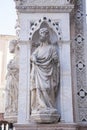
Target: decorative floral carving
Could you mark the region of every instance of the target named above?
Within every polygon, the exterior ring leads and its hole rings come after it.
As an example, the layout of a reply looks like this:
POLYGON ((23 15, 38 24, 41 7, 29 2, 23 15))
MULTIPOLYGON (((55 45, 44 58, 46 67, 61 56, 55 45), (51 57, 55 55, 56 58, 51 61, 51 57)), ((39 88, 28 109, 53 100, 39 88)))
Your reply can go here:
POLYGON ((81 45, 83 43, 84 39, 81 34, 78 34, 75 39, 75 40, 77 43, 77 44, 81 45))
POLYGON ((85 65, 82 61, 79 61, 76 65, 77 68, 81 71, 84 69, 85 65))
POLYGON ((75 34, 74 43, 75 51, 74 56, 75 56, 76 76, 76 80, 74 81, 78 81, 75 83, 77 83, 75 87, 78 87, 74 90, 76 91, 77 89, 76 96, 77 94, 78 111, 78 115, 75 116, 78 116, 79 115, 77 122, 79 121, 82 122, 87 122, 87 90, 86 75, 85 59, 84 50, 84 40, 85 42, 84 35, 84 11, 85 13, 84 8, 84 1, 82 0, 76 0, 75 2, 74 0, 75 6, 74 13, 73 13, 75 17, 75 21, 72 22, 75 22, 75 34))
POLYGON ((77 20, 81 20, 83 16, 83 14, 81 10, 77 10, 76 14, 76 18, 77 20))

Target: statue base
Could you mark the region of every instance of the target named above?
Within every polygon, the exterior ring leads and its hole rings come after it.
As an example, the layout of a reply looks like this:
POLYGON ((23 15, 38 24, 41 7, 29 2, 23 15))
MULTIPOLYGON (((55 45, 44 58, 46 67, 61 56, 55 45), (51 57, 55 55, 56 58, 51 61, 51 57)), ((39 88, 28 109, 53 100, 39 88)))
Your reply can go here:
POLYGON ((36 115, 31 115, 31 120, 32 120, 38 123, 51 123, 58 122, 60 118, 61 117, 55 114, 51 115, 52 114, 34 114, 36 115))
POLYGON ((38 123, 55 123, 53 122, 57 123, 60 119, 60 116, 57 111, 56 109, 43 109, 45 110, 36 111, 32 111, 31 117, 31 121, 34 121, 38 123))

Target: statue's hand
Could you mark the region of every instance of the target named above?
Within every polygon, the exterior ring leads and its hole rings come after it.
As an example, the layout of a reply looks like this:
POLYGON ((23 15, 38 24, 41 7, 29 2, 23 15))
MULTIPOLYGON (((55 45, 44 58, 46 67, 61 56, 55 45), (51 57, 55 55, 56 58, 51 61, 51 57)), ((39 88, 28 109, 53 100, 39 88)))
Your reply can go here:
POLYGON ((30 60, 34 63, 36 63, 37 60, 35 55, 34 55, 32 56, 31 56, 30 60))

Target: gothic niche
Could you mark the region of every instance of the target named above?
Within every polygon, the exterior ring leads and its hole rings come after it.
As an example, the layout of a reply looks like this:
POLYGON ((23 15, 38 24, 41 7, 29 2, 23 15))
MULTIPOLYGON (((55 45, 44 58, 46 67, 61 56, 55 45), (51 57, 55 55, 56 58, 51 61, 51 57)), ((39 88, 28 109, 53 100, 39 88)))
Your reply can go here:
POLYGON ((60 78, 59 69, 59 61, 58 38, 56 33, 50 25, 45 21, 43 21, 37 28, 34 32, 31 38, 32 38, 31 56, 30 61, 31 59, 31 78, 30 76, 31 82, 30 92, 31 94, 31 119, 39 123, 49 123, 58 122, 60 118, 60 114, 58 112, 57 105, 56 105, 58 93, 59 87, 59 76, 60 78))

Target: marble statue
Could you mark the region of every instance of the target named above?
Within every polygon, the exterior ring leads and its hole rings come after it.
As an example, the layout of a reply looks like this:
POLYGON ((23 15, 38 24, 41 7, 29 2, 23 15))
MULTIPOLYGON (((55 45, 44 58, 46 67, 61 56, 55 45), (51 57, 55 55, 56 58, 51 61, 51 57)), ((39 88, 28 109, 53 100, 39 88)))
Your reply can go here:
POLYGON ((31 57, 32 68, 31 73, 31 115, 33 119, 37 122, 55 122, 59 120, 59 117, 55 104, 57 93, 58 88, 59 84, 59 63, 58 52, 56 46, 51 43, 50 38, 50 34, 48 29, 46 28, 41 28, 39 31, 40 41, 40 45, 35 50, 32 54, 31 57))
POLYGON ((5 107, 6 115, 10 115, 9 114, 11 115, 11 113, 15 114, 16 113, 17 115, 18 103, 18 90, 19 76, 19 62, 18 64, 19 60, 19 53, 18 55, 19 51, 19 48, 17 40, 12 40, 9 45, 9 49, 10 53, 14 53, 14 58, 10 60, 10 61, 7 66, 7 70, 6 81, 6 105, 5 107))

